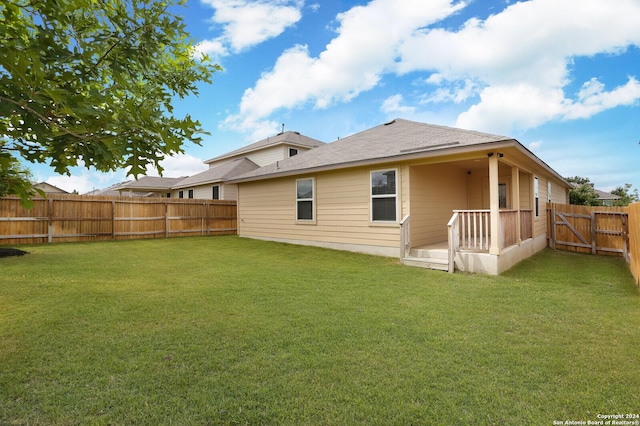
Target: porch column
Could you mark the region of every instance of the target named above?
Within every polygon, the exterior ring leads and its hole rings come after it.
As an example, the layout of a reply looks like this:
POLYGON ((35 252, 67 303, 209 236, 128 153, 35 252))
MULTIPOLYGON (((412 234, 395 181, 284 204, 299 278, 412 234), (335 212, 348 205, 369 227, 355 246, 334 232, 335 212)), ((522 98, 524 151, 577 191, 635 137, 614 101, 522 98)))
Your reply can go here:
POLYGON ((512 208, 516 210, 516 242, 519 246, 522 242, 521 233, 521 224, 520 201, 520 195, 519 168, 515 166, 512 166, 512 208))
POLYGON ((489 253, 497 255, 500 253, 500 227, 499 204, 499 183, 498 156, 493 152, 489 158, 489 189, 490 211, 490 221, 491 243, 489 253))

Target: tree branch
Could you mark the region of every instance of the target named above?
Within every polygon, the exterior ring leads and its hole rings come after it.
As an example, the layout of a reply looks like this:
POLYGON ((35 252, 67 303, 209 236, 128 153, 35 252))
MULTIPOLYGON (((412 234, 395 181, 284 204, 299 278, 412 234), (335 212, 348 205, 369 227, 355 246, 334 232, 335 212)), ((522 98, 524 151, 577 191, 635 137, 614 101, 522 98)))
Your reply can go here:
POLYGON ((52 125, 58 126, 63 132, 69 135, 79 139, 84 140, 89 139, 85 136, 74 133, 63 126, 59 126, 54 120, 50 118, 45 116, 31 108, 18 102, 0 95, 0 100, 2 100, 13 104, 29 113, 34 115, 44 122, 51 126, 52 125))

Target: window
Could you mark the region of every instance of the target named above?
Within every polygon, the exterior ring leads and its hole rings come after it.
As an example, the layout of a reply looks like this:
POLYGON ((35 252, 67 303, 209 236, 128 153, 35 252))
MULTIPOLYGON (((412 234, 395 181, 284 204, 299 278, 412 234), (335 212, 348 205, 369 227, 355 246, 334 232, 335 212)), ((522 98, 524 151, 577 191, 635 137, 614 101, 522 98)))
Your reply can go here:
POLYGON ((499 208, 507 208, 507 187, 506 183, 500 183, 499 186, 499 208))
POLYGON ((298 154, 298 150, 294 148, 289 148, 289 157, 290 157, 294 156, 298 154))
POLYGON ((171 198, 171 193, 169 192, 167 193, 166 194, 166 198, 171 198))
POLYGON ((189 189, 188 192, 188 197, 189 199, 193 199, 194 197, 194 191, 193 189, 189 189))
POLYGON ((397 203, 396 169, 391 170, 377 171, 371 172, 371 215, 372 221, 397 221, 396 209, 397 203))
POLYGON ((307 179, 298 179, 296 182, 296 198, 297 202, 296 209, 296 219, 302 221, 310 221, 314 220, 314 181, 311 177, 307 179))
POLYGON ((534 199, 535 217, 539 217, 539 185, 538 178, 534 176, 534 199))
POLYGON ((184 191, 180 190, 178 194, 178 197, 182 199, 183 197, 184 199, 184 191))
POLYGON ((212 199, 215 200, 219 200, 220 198, 220 189, 219 185, 214 185, 212 188, 212 199))

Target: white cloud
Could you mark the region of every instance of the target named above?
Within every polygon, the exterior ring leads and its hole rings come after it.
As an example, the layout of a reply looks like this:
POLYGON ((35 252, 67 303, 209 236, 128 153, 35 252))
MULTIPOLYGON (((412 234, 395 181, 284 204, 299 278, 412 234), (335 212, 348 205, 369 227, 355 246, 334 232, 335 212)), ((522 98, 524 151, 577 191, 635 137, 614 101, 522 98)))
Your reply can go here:
POLYGON ((223 34, 215 39, 202 41, 198 46, 198 51, 215 56, 224 56, 230 53, 236 53, 252 47, 280 34, 288 27, 299 21, 302 17, 301 10, 303 2, 299 0, 263 0, 259 1, 239 0, 203 0, 203 3, 210 5, 215 11, 211 21, 223 27, 223 34))
MULTIPOLYGON (((553 119, 585 118, 609 108, 631 104, 640 98, 637 81, 631 77, 626 85, 607 93, 602 84, 592 79, 574 99, 563 92, 571 80, 570 67, 575 57, 595 55, 599 53, 618 54, 630 45, 640 45, 640 3, 629 1, 619 2, 614 8, 607 0, 532 0, 517 3, 484 20, 470 19, 460 30, 424 29, 416 32, 402 44, 398 68, 400 72, 426 71, 433 73, 427 81, 436 84, 473 79, 481 84, 480 101, 460 115, 457 125, 505 133, 515 128, 531 128, 553 119)), ((456 99, 446 96, 448 89, 440 88, 428 99, 444 102, 456 99)))
MULTIPOLYGON (((486 19, 470 18, 458 29, 437 28, 437 22, 464 9, 466 2, 451 0, 373 0, 364 6, 357 6, 337 16, 337 35, 318 56, 312 57, 306 45, 297 45, 283 52, 270 71, 264 73, 254 86, 246 90, 242 98, 239 113, 228 117, 226 123, 235 129, 250 132, 273 125, 268 119, 275 111, 311 105, 316 108, 324 108, 339 102, 348 102, 363 92, 378 86, 384 74, 426 73, 425 82, 436 87, 427 87, 420 98, 422 104, 475 102, 457 120, 458 126, 508 134, 515 129, 533 128, 551 120, 583 118, 620 105, 629 105, 640 100, 639 84, 633 76, 624 85, 609 91, 597 80, 590 80, 577 96, 565 92, 574 77, 570 74, 574 58, 603 54, 619 54, 632 45, 640 45, 640 1, 619 1, 613 8, 609 0, 531 0, 512 4, 486 19)), ((383 108, 403 107, 392 98, 383 108)))
POLYGON ((424 104, 433 103, 452 102, 456 104, 462 103, 471 97, 478 95, 480 88, 480 84, 470 79, 461 80, 459 81, 449 82, 435 74, 425 81, 427 82, 438 85, 446 86, 436 89, 434 92, 425 94, 421 102, 424 104))
POLYGON ((56 175, 50 176, 45 179, 38 179, 38 181, 44 180, 46 182, 59 188, 71 193, 76 191, 80 194, 84 194, 95 189, 102 189, 118 182, 125 180, 125 175, 124 171, 104 173, 91 170, 81 169, 77 171, 74 169, 71 176, 63 175, 56 175))
POLYGON ((587 118, 602 111, 618 106, 625 105, 632 105, 640 100, 640 84, 635 78, 631 77, 627 83, 609 92, 605 91, 605 86, 595 78, 584 84, 578 95, 578 102, 575 102, 568 106, 564 114, 565 119, 587 118))
POLYGON ((529 149, 532 151, 536 151, 540 149, 542 145, 542 141, 534 141, 529 144, 529 149))
POLYGON ((415 107, 403 106, 402 104, 404 100, 402 94, 397 94, 385 99, 380 109, 385 113, 388 114, 399 112, 397 113, 411 113, 415 112, 415 107))
MULTIPOLYGON (((203 160, 188 154, 177 154, 177 155, 166 157, 160 163, 163 169, 162 177, 176 177, 191 176, 207 169, 207 167, 203 162, 203 160)), ((161 176, 156 168, 148 168, 146 175, 149 176, 161 176)))
POLYGON ((195 52, 198 56, 207 55, 215 57, 227 56, 227 50, 221 40, 205 40, 195 45, 195 52))
POLYGON ((309 102, 317 108, 325 108, 336 102, 347 102, 361 93, 374 87, 378 84, 382 75, 395 69, 399 45, 418 28, 431 24, 462 8, 460 3, 453 4, 448 0, 435 0, 427 2, 420 0, 374 0, 365 6, 357 6, 337 16, 339 24, 337 35, 317 57, 311 57, 306 46, 299 45, 285 51, 278 59, 273 69, 263 75, 253 88, 247 89, 242 98, 239 115, 230 117, 231 122, 245 122, 246 117, 251 117, 252 124, 256 125, 276 110, 282 108, 293 108, 309 102))
POLYGON ((496 85, 487 87, 480 93, 480 102, 459 115, 456 125, 463 128, 490 131, 502 134, 509 134, 514 128, 521 129, 533 128, 562 115, 566 101, 562 90, 537 86, 523 83, 516 85, 496 85))

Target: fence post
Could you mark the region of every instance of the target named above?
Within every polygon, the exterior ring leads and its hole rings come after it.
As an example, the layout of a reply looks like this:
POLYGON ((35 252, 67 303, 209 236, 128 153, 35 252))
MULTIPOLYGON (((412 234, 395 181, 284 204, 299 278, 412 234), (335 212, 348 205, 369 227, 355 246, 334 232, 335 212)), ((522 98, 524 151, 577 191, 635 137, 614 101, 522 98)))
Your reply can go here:
POLYGON ((165 208, 165 213, 164 211, 165 221, 165 238, 168 238, 169 234, 169 226, 168 211, 169 205, 168 201, 166 201, 164 202, 165 208))
POLYGON ((626 262, 630 264, 630 259, 628 247, 629 234, 628 213, 624 214, 625 213, 621 214, 622 227, 623 251, 623 256, 626 262))
POLYGON ((115 205, 115 201, 113 201, 111 202, 112 206, 111 219, 112 228, 111 239, 114 240, 115 240, 115 222, 116 224, 115 217, 116 208, 115 205))
POLYGON ((596 212, 592 211, 591 214, 591 235, 592 243, 591 241, 592 249, 592 254, 596 254, 597 253, 596 234, 596 212))
POLYGON ((49 197, 48 202, 48 232, 47 230, 48 238, 48 243, 52 243, 53 241, 53 226, 52 222, 53 208, 53 199, 49 197))
POLYGON ((555 217, 556 215, 554 206, 552 203, 550 212, 551 240, 551 248, 555 250, 556 246, 556 228, 555 217))

